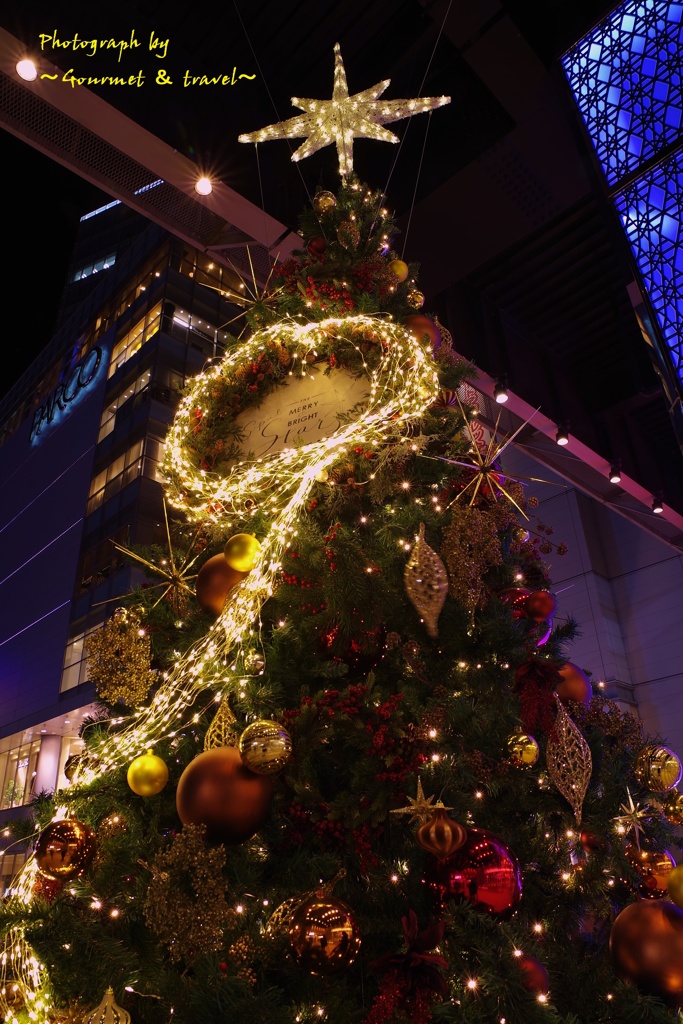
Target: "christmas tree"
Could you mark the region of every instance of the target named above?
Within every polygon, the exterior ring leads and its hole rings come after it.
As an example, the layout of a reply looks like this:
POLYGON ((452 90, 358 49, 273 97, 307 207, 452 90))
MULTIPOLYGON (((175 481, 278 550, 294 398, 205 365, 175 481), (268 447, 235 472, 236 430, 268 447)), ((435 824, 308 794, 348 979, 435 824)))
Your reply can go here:
MULTIPOLYGON (((680 760, 662 744, 644 739, 637 719, 592 690, 589 677, 570 660, 574 623, 553 624, 556 603, 542 554, 550 546, 525 486, 504 474, 504 440, 475 426, 464 375, 443 325, 423 314, 416 269, 395 251, 395 227, 384 196, 353 177, 351 137, 369 130, 334 119, 349 97, 338 54, 334 106, 271 128, 262 138, 309 134, 303 155, 336 139, 343 181, 337 192, 319 191, 301 221, 302 250, 276 268, 264 292, 254 290, 243 339, 189 384, 166 442, 166 498, 176 512, 168 533, 168 549, 129 553, 162 582, 131 594, 90 643, 90 670, 104 713, 84 727, 85 750, 69 767, 71 787, 33 802, 33 820, 15 825, 17 835, 38 834, 35 849, 2 911, 1 1009, 5 1021, 212 1022, 387 1024, 400 1021, 523 1024, 671 1021, 683 999, 683 872, 666 850, 683 819, 680 760)), ((409 101, 377 102, 381 86, 360 95, 371 137, 384 138, 382 123, 410 113, 409 101)))

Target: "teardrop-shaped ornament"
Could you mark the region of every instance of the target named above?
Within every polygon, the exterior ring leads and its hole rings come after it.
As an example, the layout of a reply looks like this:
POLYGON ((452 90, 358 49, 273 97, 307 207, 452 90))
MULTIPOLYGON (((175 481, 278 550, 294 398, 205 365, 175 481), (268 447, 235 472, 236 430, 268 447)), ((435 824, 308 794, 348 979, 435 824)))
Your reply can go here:
POLYGON ((129 1013, 116 1004, 112 987, 110 986, 106 991, 100 1003, 88 1016, 86 1020, 86 1024, 131 1024, 131 1018, 129 1013))
POLYGON ((424 538, 425 524, 420 524, 419 535, 404 571, 404 584, 407 595, 423 620, 429 636, 435 639, 438 635, 437 623, 448 592, 448 579, 445 567, 439 556, 426 542, 424 538))

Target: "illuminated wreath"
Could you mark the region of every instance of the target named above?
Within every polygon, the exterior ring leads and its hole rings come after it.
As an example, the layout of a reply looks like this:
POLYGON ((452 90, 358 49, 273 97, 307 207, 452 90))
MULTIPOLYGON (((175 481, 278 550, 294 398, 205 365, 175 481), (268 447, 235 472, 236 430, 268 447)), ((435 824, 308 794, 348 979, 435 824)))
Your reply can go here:
POLYGON ((115 737, 113 746, 103 740, 97 771, 135 757, 159 736, 172 734, 182 713, 207 686, 223 694, 231 691, 239 680, 241 645, 258 627, 261 605, 272 594, 282 557, 296 533, 298 518, 312 488, 330 466, 355 445, 378 446, 395 434, 401 423, 422 415, 439 393, 439 380, 429 347, 406 328, 390 319, 362 314, 302 324, 290 320, 261 331, 194 378, 167 436, 163 465, 169 501, 195 521, 218 522, 229 528, 232 519, 243 520, 247 509, 257 507, 270 517, 270 528, 261 542, 260 563, 236 586, 222 613, 206 635, 183 655, 157 691, 149 707, 140 709, 129 726, 115 737), (311 364, 321 358, 328 361, 334 353, 340 364, 365 376, 368 384, 367 404, 327 437, 251 460, 238 461, 240 435, 234 416, 250 405, 257 406, 270 391, 310 372, 311 364))

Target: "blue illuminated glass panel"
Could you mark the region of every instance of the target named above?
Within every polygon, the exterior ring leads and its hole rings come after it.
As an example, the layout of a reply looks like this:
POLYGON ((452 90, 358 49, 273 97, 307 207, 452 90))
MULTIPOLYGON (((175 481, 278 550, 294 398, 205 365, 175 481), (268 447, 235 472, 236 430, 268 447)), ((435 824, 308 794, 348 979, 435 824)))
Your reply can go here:
POLYGON ((574 46, 563 59, 563 66, 608 182, 613 186, 683 134, 683 4, 665 0, 628 0, 574 46))
POLYGON ((680 149, 670 158, 639 178, 615 197, 615 202, 649 296, 663 336, 669 349, 679 381, 683 384, 683 153, 680 149))

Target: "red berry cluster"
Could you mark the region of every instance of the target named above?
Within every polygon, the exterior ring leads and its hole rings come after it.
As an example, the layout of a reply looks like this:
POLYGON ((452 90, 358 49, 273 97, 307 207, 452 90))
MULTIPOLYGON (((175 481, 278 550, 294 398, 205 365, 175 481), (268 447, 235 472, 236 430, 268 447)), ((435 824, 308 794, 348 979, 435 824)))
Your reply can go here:
POLYGON ((304 290, 305 295, 309 300, 318 302, 322 310, 339 311, 355 309, 355 303, 349 291, 345 288, 337 288, 334 283, 327 281, 316 281, 312 276, 308 274, 304 290))
MULTIPOLYGON (((328 563, 328 567, 332 573, 336 570, 335 553, 330 546, 324 548, 324 553, 328 563)), ((341 523, 337 521, 330 529, 327 534, 325 534, 323 538, 326 543, 329 544, 338 538, 337 530, 341 527, 341 523)))

